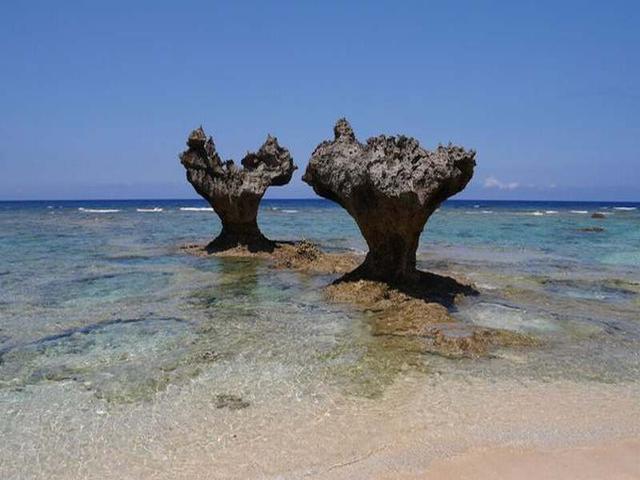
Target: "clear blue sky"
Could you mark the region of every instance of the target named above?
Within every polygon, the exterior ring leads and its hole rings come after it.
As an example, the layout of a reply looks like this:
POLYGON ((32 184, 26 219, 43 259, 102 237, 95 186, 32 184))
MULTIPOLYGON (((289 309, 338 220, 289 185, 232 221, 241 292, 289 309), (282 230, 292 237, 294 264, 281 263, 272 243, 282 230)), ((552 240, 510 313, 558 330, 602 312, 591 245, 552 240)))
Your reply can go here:
POLYGON ((4 1, 0 7, 0 199, 195 197, 176 158, 190 129, 201 124, 212 134, 222 155, 238 160, 247 150, 255 150, 270 132, 289 148, 300 168, 290 186, 270 189, 270 198, 314 196, 299 178, 316 143, 330 136, 334 121, 347 115, 361 140, 378 133, 403 133, 417 137, 426 148, 450 141, 478 149, 478 166, 474 180, 462 198, 507 198, 640 200, 640 1, 300 1, 111 2, 4 1))

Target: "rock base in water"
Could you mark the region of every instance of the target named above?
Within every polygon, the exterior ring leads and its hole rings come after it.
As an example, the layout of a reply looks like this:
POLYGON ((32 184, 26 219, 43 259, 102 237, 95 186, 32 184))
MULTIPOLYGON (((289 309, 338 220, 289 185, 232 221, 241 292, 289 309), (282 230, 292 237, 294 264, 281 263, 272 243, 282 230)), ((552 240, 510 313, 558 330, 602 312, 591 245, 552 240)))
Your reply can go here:
MULTIPOLYGON (((515 346, 531 346, 537 343, 534 338, 521 334, 504 330, 483 328, 463 323, 452 317, 445 306, 434 299, 442 299, 442 290, 425 288, 424 284, 410 286, 404 285, 405 292, 385 283, 367 280, 339 281, 327 287, 326 294, 329 300, 350 303, 365 311, 371 312, 373 316, 371 324, 374 335, 387 336, 398 336, 419 339, 422 352, 438 354, 450 358, 481 357, 490 355, 492 351, 500 347, 515 346)), ((463 284, 449 277, 441 277, 434 274, 424 274, 433 276, 433 286, 447 287, 449 298, 455 301, 455 296, 476 291, 471 286, 463 284), (457 284, 457 288, 451 288, 453 284, 457 284), (437 276, 441 281, 434 282, 437 276)))
MULTIPOLYGON (((534 338, 511 331, 478 327, 457 321, 448 311, 461 297, 478 294, 470 284, 453 278, 425 272, 418 272, 419 281, 390 284, 378 281, 355 279, 348 273, 326 288, 325 293, 329 301, 347 303, 358 309, 372 314, 372 333, 377 336, 400 337, 417 340, 419 351, 436 354, 450 358, 473 358, 489 356, 491 352, 501 347, 518 346, 532 346, 538 343, 534 338)), ((182 251, 199 256, 208 256, 263 259, 270 262, 274 268, 289 269, 314 274, 342 274, 352 271, 362 261, 362 257, 351 253, 331 254, 323 252, 312 242, 302 241, 297 243, 275 242, 271 252, 249 250, 245 247, 237 247, 223 251, 211 251, 206 245, 194 244, 181 247, 182 251)))
POLYGON ((182 252, 205 257, 209 256, 247 258, 258 258, 271 261, 275 268, 288 269, 321 274, 341 274, 352 270, 362 261, 357 255, 349 253, 324 253, 314 243, 305 240, 298 242, 272 242, 272 249, 255 251, 244 246, 238 246, 220 251, 215 249, 211 249, 209 245, 192 244, 181 247, 182 252))
POLYGON ((231 233, 227 230, 223 229, 221 233, 205 247, 206 251, 210 253, 224 252, 235 249, 242 249, 253 252, 273 252, 277 243, 267 238, 257 229, 255 234, 248 235, 244 235, 236 233, 231 233))

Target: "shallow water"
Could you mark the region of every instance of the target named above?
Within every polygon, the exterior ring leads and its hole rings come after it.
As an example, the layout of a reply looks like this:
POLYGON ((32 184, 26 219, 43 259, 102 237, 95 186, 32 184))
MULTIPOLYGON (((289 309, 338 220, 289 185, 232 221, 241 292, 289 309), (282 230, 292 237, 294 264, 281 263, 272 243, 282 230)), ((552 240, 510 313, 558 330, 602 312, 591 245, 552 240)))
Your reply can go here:
MULTIPOLYGON (((0 478, 30 478, 44 473, 69 478, 88 476, 79 463, 62 464, 60 451, 72 449, 80 460, 113 458, 125 436, 151 434, 143 425, 155 425, 157 434, 170 426, 186 429, 191 421, 211 422, 212 434, 228 439, 232 432, 264 432, 292 436, 289 422, 279 422, 286 415, 312 430, 320 414, 340 405, 345 422, 372 416, 403 381, 422 391, 437 383, 477 381, 500 382, 515 393, 524 382, 577 382, 581 384, 638 385, 640 370, 640 205, 624 203, 449 202, 433 215, 422 238, 419 259, 420 268, 465 276, 474 281, 482 294, 464 301, 453 314, 462 321, 525 332, 541 339, 541 347, 498 351, 491 359, 451 360, 421 353, 414 340, 373 336, 367 314, 325 301, 321 289, 335 277, 274 270, 258 259, 197 258, 179 252, 178 245, 211 239, 219 229, 219 220, 201 201, 0 202, 0 426, 2 437, 10 439, 0 450, 0 478), (606 219, 591 219, 590 212, 605 212, 606 219), (604 227, 602 233, 581 230, 593 226, 604 227), (91 433, 68 439, 69 431, 91 433)), ((270 238, 286 240, 308 238, 328 250, 365 252, 366 247, 349 215, 326 201, 264 201, 258 222, 270 238)), ((180 434, 153 438, 180 459, 180 434)), ((404 392, 393 404, 402 409, 408 392, 404 392)), ((219 456, 212 463, 223 467, 219 456)))

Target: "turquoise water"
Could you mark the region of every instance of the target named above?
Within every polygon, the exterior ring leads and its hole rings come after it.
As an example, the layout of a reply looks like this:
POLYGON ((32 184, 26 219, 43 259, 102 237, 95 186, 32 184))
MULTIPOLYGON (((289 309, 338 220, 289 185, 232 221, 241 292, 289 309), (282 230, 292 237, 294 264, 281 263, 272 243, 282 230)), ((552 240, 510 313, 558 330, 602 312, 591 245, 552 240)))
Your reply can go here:
MULTIPOLYGON (((289 272, 275 271, 257 260, 201 259, 182 254, 177 248, 183 244, 211 239, 219 230, 219 221, 202 201, 152 201, 2 202, 0 208, 0 388, 23 388, 44 382, 72 380, 100 396, 127 401, 152 397, 157 390, 195 376, 217 355, 274 355, 282 364, 304 365, 309 355, 326 356, 341 342, 360 345, 371 341, 359 315, 323 301, 320 289, 334 278, 327 276, 305 277, 289 272)), ((484 291, 482 296, 457 312, 461 319, 485 325, 559 336, 558 330, 585 332, 576 345, 603 331, 615 333, 595 340, 612 346, 603 352, 617 358, 628 342, 638 339, 640 259, 640 211, 635 203, 472 202, 452 201, 435 213, 422 237, 419 255, 421 267, 469 276, 484 291), (603 212, 606 219, 591 219, 592 212, 603 212), (583 231, 596 225, 605 231, 583 231)), ((319 243, 325 250, 365 252, 366 247, 351 218, 341 209, 324 200, 278 201, 264 201, 258 218, 263 231, 271 238, 287 240, 306 238, 319 243)), ((633 374, 635 366, 600 363, 601 352, 572 365, 597 378, 633 374)), ((335 371, 349 370, 363 357, 351 351, 335 371)), ((366 374, 373 392, 388 380, 384 371, 377 379, 375 370, 366 374)), ((552 356, 557 359, 577 348, 569 339, 552 356)), ((384 347, 379 355, 405 355, 384 347)), ((343 378, 335 381, 347 383, 355 379, 343 378)), ((358 391, 359 385, 345 385, 358 391)))
MULTIPOLYGON (((178 251, 179 245, 211 239, 220 228, 218 218, 200 201, 135 201, 0 202, 0 387, 21 388, 42 382, 71 379, 100 395, 120 399, 150 398, 156 390, 194 375, 216 355, 258 355, 261 350, 284 356, 283 363, 303 364, 309 354, 323 356, 340 342, 368 342, 366 328, 356 314, 324 302, 319 289, 333 279, 329 276, 304 277, 290 272, 274 271, 261 261, 193 258, 178 251)), ((607 337, 601 341, 613 343, 611 354, 628 340, 638 340, 640 260, 640 205, 621 203, 483 202, 449 201, 433 215, 421 240, 419 259, 422 268, 467 275, 484 291, 480 299, 460 308, 459 317, 467 321, 543 334, 569 328, 591 332, 605 330, 619 333, 621 345, 607 337), (605 219, 591 219, 592 212, 604 213, 605 219), (583 231, 595 225, 605 231, 583 231)), ((340 208, 321 200, 263 201, 258 222, 270 238, 286 240, 305 238, 318 242, 325 250, 365 252, 367 248, 352 219, 340 208)), ((608 376, 594 361, 595 376, 608 376)), ((371 372, 373 385, 387 381, 371 372)), ((576 347, 567 342, 556 356, 576 347)), ((616 373, 628 375, 626 366, 616 373)))
MULTIPOLYGON (((360 344, 372 341, 360 315, 323 301, 320 288, 332 280, 331 276, 307 276, 274 270, 258 260, 201 259, 180 253, 179 245, 211 239, 220 228, 218 218, 200 201, 137 201, 0 202, 0 388, 20 389, 49 381, 72 380, 102 396, 128 400, 151 397, 155 391, 197 375, 211 360, 225 355, 274 356, 285 365, 306 363, 309 355, 326 356, 342 342, 360 344)), ((456 313, 465 321, 543 334, 571 330, 587 332, 576 343, 590 339, 612 347, 604 352, 617 358, 628 342, 638 340, 640 260, 640 205, 622 203, 483 202, 450 201, 432 216, 421 241, 419 256, 421 268, 464 274, 476 282, 484 294, 456 313), (591 219, 592 212, 604 213, 605 219, 591 219), (595 225, 604 231, 583 231, 595 225), (596 337, 604 330, 614 336, 596 337)), ((340 208, 321 200, 263 201, 258 222, 270 238, 286 240, 305 238, 318 242, 325 250, 365 252, 366 247, 351 218, 340 208)), ((605 378, 610 374, 596 360, 584 371, 605 378)), ((350 351, 353 363, 345 355, 336 371, 354 366, 362 357, 350 351)), ((554 353, 556 359, 577 347, 567 339, 554 353)), ((635 364, 613 368, 615 375, 633 375, 635 364)), ((388 378, 372 370, 368 383, 384 385, 388 378)), ((385 347, 380 355, 404 355, 385 347)), ((586 366, 577 362, 573 370, 586 366)))
MULTIPOLYGON (((414 340, 373 335, 369 313, 326 301, 321 289, 336 277, 277 270, 258 259, 200 258, 180 252, 181 244, 208 241, 220 230, 218 218, 200 201, 0 202, 0 434, 6 442, 0 450, 0 473, 9 478, 38 478, 44 471, 65 478, 90 478, 92 461, 109 470, 115 454, 126 466, 124 449, 136 448, 137 434, 156 439, 145 447, 185 462, 188 456, 178 448, 190 432, 200 432, 194 441, 209 445, 208 421, 223 438, 269 430, 272 439, 289 438, 283 418, 310 430, 320 424, 317 416, 340 405, 349 422, 374 415, 388 389, 400 383, 423 389, 455 381, 499 381, 517 393, 525 381, 600 384, 637 384, 640 373, 640 204, 609 203, 449 202, 433 215, 422 238, 418 258, 419 268, 466 277, 475 283, 481 294, 461 302, 453 313, 462 322, 522 332, 540 339, 539 347, 500 349, 489 358, 455 360, 423 353, 414 340), (604 212, 605 219, 591 219, 592 212, 604 212), (27 466, 32 475, 19 475, 27 466), (603 231, 583 231, 598 226, 603 231)), ((274 240, 310 239, 326 250, 363 252, 367 249, 351 217, 328 201, 264 201, 258 218, 263 231, 274 240)), ((143 469, 148 459, 143 455, 133 463, 143 469)), ((199 458, 216 449, 207 446, 199 458)))

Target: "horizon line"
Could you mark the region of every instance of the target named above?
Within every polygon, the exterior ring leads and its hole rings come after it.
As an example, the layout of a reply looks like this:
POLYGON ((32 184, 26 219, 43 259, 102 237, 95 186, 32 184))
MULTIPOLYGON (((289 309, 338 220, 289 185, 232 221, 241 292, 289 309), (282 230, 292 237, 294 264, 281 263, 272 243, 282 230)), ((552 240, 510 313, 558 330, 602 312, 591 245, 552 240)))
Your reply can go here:
MULTIPOLYGON (((205 199, 193 197, 195 198, 75 198, 53 199, 0 199, 0 203, 37 202, 80 202, 84 201, 91 202, 145 201, 202 201, 206 203, 205 199)), ((443 201, 442 203, 454 201, 475 202, 543 202, 566 203, 640 203, 640 200, 561 200, 539 199, 474 199, 450 198, 443 201)), ((300 197, 294 198, 290 197, 288 198, 264 198, 260 201, 299 201, 303 200, 322 201, 333 203, 333 201, 320 197, 300 197)))

